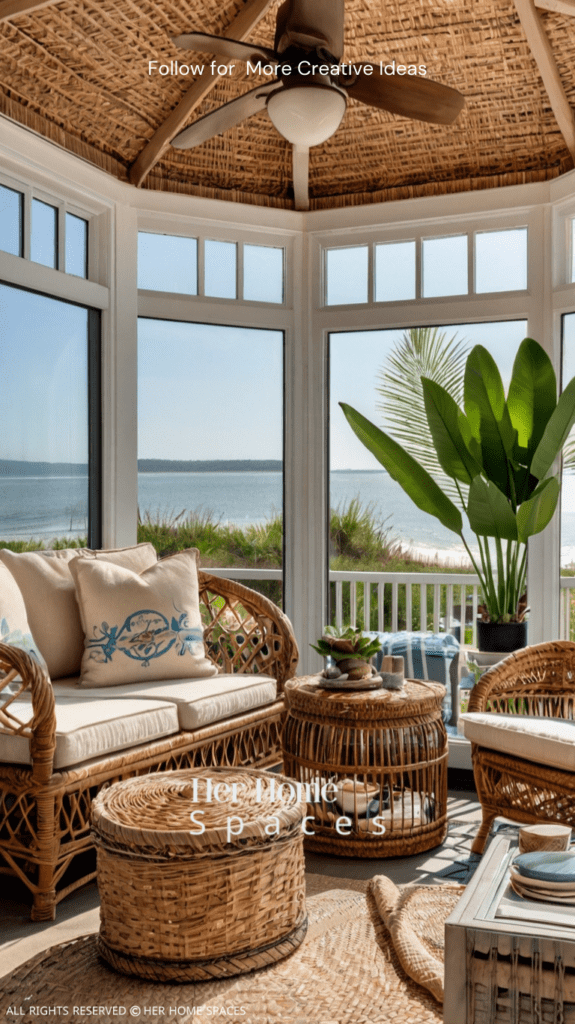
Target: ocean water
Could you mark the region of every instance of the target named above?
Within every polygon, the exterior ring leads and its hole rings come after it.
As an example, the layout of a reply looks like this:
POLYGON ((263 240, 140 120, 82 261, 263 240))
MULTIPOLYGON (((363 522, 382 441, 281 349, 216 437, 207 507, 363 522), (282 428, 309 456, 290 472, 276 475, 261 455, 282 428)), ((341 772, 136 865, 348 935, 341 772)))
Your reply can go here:
MULTIPOLYGON (((141 515, 173 517, 184 511, 210 512, 215 520, 242 525, 261 522, 282 510, 282 474, 278 472, 193 473, 147 473, 139 475, 139 507, 141 515)), ((0 540, 27 539, 49 540, 59 536, 82 536, 86 534, 87 477, 0 477, 0 540)), ((465 556, 465 549, 457 537, 415 506, 399 486, 383 471, 344 471, 331 474, 331 506, 343 505, 358 496, 394 538, 424 554, 439 554, 456 562, 465 556)), ((564 478, 562 493, 562 563, 567 564, 575 560, 575 475, 564 478)))

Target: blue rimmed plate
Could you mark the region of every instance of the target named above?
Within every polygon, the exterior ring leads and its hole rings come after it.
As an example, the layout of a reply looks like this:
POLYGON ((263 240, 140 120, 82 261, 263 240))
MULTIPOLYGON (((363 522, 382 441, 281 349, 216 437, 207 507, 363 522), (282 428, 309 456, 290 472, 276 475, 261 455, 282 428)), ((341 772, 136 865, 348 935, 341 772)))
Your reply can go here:
POLYGON ((538 879, 542 881, 567 883, 572 882, 575 888, 575 851, 535 851, 530 853, 522 854, 515 859, 514 864, 515 869, 526 878, 538 879))

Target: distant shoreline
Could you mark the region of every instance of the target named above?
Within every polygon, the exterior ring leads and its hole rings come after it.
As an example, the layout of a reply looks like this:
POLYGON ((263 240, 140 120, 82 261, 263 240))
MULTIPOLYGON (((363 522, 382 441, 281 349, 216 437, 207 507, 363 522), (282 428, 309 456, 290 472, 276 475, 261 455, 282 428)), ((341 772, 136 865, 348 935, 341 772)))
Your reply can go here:
MULTIPOLYGON (((138 473, 230 472, 281 472, 283 465, 281 460, 168 460, 144 459, 138 461, 138 473)), ((0 477, 22 477, 87 476, 88 470, 87 464, 66 463, 30 462, 15 460, 0 460, 0 477)))

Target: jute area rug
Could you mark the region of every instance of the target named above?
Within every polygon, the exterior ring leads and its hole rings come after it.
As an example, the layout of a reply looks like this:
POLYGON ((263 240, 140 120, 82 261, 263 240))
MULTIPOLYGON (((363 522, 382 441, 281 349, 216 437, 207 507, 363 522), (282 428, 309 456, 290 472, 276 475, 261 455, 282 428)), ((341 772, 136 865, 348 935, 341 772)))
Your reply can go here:
POLYGON ((386 876, 378 876, 369 883, 367 893, 348 889, 320 892, 307 898, 309 925, 305 941, 294 954, 271 967, 230 979, 196 984, 153 983, 115 973, 97 954, 95 934, 43 951, 0 982, 0 1021, 4 1024, 37 1024, 40 1017, 77 1024, 139 1020, 159 1024, 194 1024, 198 1020, 237 1020, 249 1024, 438 1024, 442 1021, 443 975, 443 924, 464 889, 459 885, 408 886, 400 891, 386 876))

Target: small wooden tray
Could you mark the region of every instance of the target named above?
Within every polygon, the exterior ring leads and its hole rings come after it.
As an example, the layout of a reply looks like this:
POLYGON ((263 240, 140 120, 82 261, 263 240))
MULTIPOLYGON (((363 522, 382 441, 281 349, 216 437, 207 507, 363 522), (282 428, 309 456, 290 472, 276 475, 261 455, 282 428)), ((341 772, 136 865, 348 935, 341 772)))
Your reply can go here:
POLYGON ((359 680, 339 679, 328 679, 320 676, 320 687, 324 689, 333 690, 348 690, 363 691, 379 689, 383 687, 383 682, 380 676, 374 676, 359 680))

